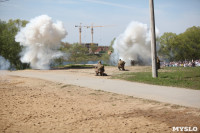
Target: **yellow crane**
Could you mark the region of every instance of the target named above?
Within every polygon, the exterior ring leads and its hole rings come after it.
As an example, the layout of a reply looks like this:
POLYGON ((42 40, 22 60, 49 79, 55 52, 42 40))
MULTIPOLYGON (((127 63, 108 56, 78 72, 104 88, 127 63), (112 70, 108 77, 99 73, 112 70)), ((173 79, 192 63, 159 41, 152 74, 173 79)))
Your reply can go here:
POLYGON ((79 27, 79 43, 81 46, 81 35, 82 29, 80 28, 84 27, 86 27, 81 25, 83 23, 79 23, 81 24, 79 25, 75 25, 75 27, 79 27))
POLYGON ((91 28, 91 37, 92 41, 91 39, 91 45, 93 45, 93 40, 94 28, 97 27, 106 27, 104 26, 94 26, 93 24, 90 26, 86 26, 87 28, 91 28))
POLYGON ((81 44, 81 34, 82 30, 81 29, 82 27, 91 28, 91 46, 93 44, 93 40, 94 28, 99 27, 106 27, 111 25, 103 26, 94 26, 93 24, 90 26, 83 26, 81 25, 83 23, 80 23, 80 25, 74 25, 76 26, 74 27, 79 27, 79 44, 81 44))

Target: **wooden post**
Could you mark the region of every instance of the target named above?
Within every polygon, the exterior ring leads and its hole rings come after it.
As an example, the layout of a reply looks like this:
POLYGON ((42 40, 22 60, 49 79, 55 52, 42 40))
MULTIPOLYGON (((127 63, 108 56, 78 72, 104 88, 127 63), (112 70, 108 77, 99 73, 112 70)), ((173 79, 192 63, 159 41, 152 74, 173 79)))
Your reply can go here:
POLYGON ((150 11, 150 15, 151 31, 151 48, 152 64, 152 76, 153 78, 157 78, 158 76, 157 68, 155 67, 157 67, 156 63, 157 65, 156 59, 157 61, 156 48, 156 40, 155 29, 155 25, 154 10, 154 4, 153 0, 149 0, 150 11))

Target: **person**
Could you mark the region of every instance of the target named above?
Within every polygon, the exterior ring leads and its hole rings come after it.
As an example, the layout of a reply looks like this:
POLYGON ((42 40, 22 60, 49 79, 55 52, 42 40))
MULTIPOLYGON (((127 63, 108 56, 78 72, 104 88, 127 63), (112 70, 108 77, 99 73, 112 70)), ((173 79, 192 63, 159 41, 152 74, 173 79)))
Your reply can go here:
POLYGON ((160 60, 157 56, 157 69, 160 69, 160 60))
POLYGON ((124 65, 125 67, 125 62, 123 60, 119 59, 118 64, 118 69, 120 70, 122 70, 120 69, 125 70, 124 65))
POLYGON ((96 76, 98 76, 100 73, 100 76, 103 76, 104 74, 104 70, 105 72, 104 65, 100 62, 102 61, 98 61, 98 64, 97 64, 95 72, 96 72, 96 76))
POLYGON ((134 66, 135 65, 135 61, 133 60, 131 60, 131 66, 134 66))
POLYGON ((192 67, 195 67, 195 62, 192 58, 192 67))

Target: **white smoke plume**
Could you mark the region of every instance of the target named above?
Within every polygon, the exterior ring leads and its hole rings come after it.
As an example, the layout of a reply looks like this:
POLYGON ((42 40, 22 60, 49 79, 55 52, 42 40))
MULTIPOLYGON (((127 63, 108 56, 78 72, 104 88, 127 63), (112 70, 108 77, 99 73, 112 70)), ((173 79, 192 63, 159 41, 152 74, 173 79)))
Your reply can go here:
MULTIPOLYGON (((130 66, 131 64, 131 60, 133 60, 137 62, 139 62, 144 65, 150 65, 151 63, 151 40, 150 31, 147 26, 147 24, 139 23, 141 22, 132 21, 128 26, 124 32, 117 37, 113 45, 114 51, 115 52, 111 54, 110 60, 112 64, 116 65, 119 59, 121 59, 125 61, 127 66, 130 66)), ((156 33, 158 33, 158 31, 156 28, 156 33)))
POLYGON ((53 59, 58 58, 64 55, 64 54, 57 50, 61 47, 61 41, 67 34, 62 22, 58 20, 55 24, 50 17, 46 15, 42 15, 35 18, 31 19, 29 23, 25 27, 21 29, 15 37, 15 41, 21 43, 19 44, 25 47, 21 53, 21 61, 24 63, 30 63, 31 68, 36 69, 48 69, 50 68, 50 64, 53 59))
POLYGON ((0 56, 0 70, 8 70, 10 67, 10 63, 8 59, 7 61, 4 57, 0 56))

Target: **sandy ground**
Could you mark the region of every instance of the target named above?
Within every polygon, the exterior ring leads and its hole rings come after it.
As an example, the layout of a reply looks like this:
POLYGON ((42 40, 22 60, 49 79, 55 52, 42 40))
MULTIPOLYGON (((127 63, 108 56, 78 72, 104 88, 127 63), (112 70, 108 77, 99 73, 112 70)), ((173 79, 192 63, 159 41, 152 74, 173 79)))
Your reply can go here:
MULTIPOLYGON (((94 74, 95 69, 94 68, 88 69, 65 69, 65 72, 69 73, 73 73, 73 74, 85 76, 99 78, 109 78, 113 75, 117 74, 121 74, 125 72, 151 72, 151 67, 149 66, 126 66, 125 69, 127 70, 123 71, 119 71, 117 67, 109 66, 105 66, 105 74, 106 72, 107 76, 102 76, 104 77, 99 76, 95 76, 95 72, 94 74)), ((58 70, 57 72, 63 73, 63 70, 58 70)), ((162 71, 164 70, 159 70, 162 71)))
MULTIPOLYGON (((21 77, 36 78, 46 80, 54 82, 59 82, 59 83, 75 85, 93 89, 96 90, 101 90, 109 92, 132 96, 139 98, 149 99, 150 100, 154 100, 167 103, 176 104, 184 106, 191 107, 200 108, 200 90, 194 90, 175 87, 160 86, 156 85, 152 85, 141 83, 127 81, 116 79, 109 79, 112 75, 120 73, 122 73, 144 71, 151 71, 150 67, 141 67, 143 66, 137 67, 138 66, 130 67, 126 67, 128 71, 120 71, 115 67, 109 67, 105 67, 107 75, 109 76, 95 76, 95 74, 94 69, 75 69, 53 70, 33 70, 13 71, 11 72, 5 71, 4 75, 21 76, 21 77)), ((158 71, 163 71, 163 69, 162 69, 158 71)))
MULTIPOLYGON (((0 132, 12 133, 12 132, 35 133, 56 133, 54 132, 63 133, 63 132, 70 133, 106 132, 121 133, 131 133, 156 132, 160 133, 167 132, 172 132, 172 127, 183 126, 198 127, 200 130, 200 109, 194 108, 190 108, 147 100, 132 97, 113 93, 110 93, 98 90, 94 90, 78 86, 67 84, 52 82, 39 79, 18 77, 16 76, 12 76, 0 75, 0 132)), ((92 70, 70 70, 71 73, 77 74, 77 71, 82 75, 94 76, 94 71, 92 70)), ((107 74, 111 74, 115 73, 115 69, 112 73, 107 74)), ((102 78, 101 76, 96 78, 102 78)))

